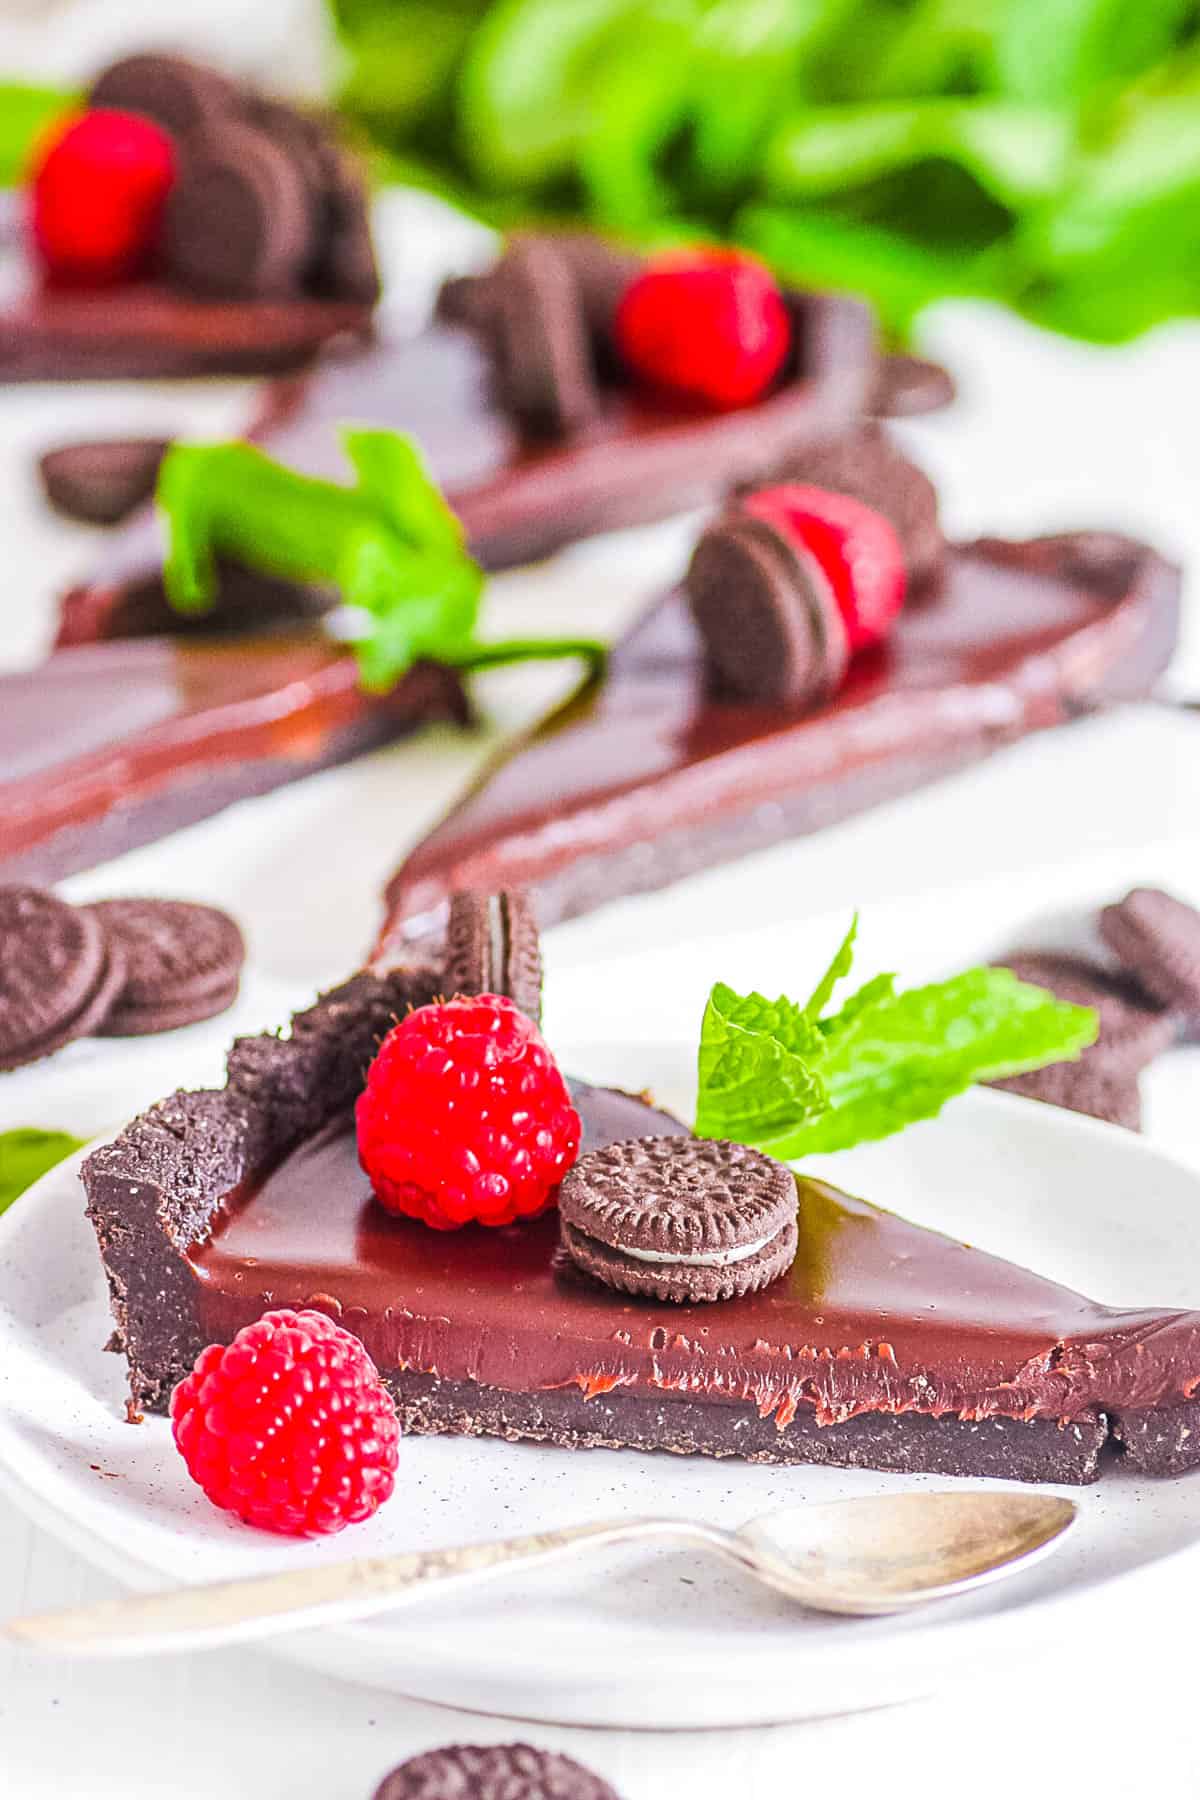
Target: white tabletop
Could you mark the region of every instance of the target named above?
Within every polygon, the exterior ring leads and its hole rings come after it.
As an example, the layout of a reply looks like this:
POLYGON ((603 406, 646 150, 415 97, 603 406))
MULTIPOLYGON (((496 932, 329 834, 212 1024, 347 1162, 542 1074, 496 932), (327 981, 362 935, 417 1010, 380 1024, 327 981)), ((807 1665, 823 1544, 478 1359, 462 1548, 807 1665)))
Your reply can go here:
MULTIPOLYGON (((967 1668, 955 1693, 893 1711, 799 1727, 706 1735, 577 1733, 464 1717, 337 1685, 255 1653, 221 1653, 133 1667, 46 1664, 0 1649, 0 1792, 20 1800, 72 1794, 182 1800, 367 1800, 375 1780, 402 1758, 439 1742, 524 1737, 565 1749, 605 1773, 628 1800, 657 1800, 671 1783, 697 1800, 715 1800, 735 1783, 753 1800, 822 1791, 854 1795, 886 1785, 900 1799, 1087 1791, 1102 1798, 1147 1793, 1200 1767, 1200 1728, 1184 1628, 1195 1602, 1186 1596, 1129 1644, 1114 1611, 1110 1637, 1048 1667, 1012 1669, 1005 1693, 973 1685, 967 1668)), ((582 994, 596 960, 860 905, 883 922, 924 915, 932 942, 1011 891, 1015 928, 1046 907, 1104 899, 1139 880, 1168 880, 1200 901, 1200 717, 1145 705, 1027 743, 960 777, 847 825, 560 928, 547 945, 550 980, 582 994)), ((905 428, 939 480, 953 530, 1024 532, 1089 524, 1139 530, 1200 567, 1200 441, 1191 422, 1200 327, 1175 326, 1122 353, 1103 353, 1045 338, 988 307, 949 306, 927 320, 926 339, 960 374, 962 398, 952 414, 905 428)), ((485 693, 494 721, 480 739, 438 733, 243 806, 67 884, 77 894, 170 890, 229 904, 248 928, 253 954, 261 1025, 354 963, 376 923, 378 886, 401 850, 457 791, 497 735, 543 703, 562 676, 517 671, 490 678, 485 693), (336 831, 339 856, 312 855, 336 831)), ((90 564, 96 534, 53 520, 39 502, 30 466, 36 450, 79 435, 148 430, 213 434, 235 429, 248 401, 241 384, 0 389, 0 536, 5 560, 0 662, 32 661, 46 642, 57 592, 90 564)), ((494 583, 492 605, 544 630, 569 607, 573 624, 612 629, 679 564, 690 526, 681 522, 579 547, 550 565, 494 583)), ((0 1500, 0 1615, 104 1596, 112 1586, 0 1500)), ((1194 1100, 1197 1052, 1150 1077, 1151 1135, 1200 1164, 1194 1100)), ((0 1091, 0 1124, 73 1122, 83 1102, 51 1064, 33 1082, 0 1091)), ((434 257, 466 238, 424 206, 399 211, 397 251, 427 281, 434 257)), ((1176 692, 1200 695, 1200 633, 1190 627, 1170 682, 1176 692)))

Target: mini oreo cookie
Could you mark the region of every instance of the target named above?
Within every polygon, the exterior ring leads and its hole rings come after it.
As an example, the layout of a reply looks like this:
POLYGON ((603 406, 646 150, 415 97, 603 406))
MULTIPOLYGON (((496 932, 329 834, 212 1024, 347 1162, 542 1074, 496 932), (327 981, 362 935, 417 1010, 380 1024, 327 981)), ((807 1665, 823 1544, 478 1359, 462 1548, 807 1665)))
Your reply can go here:
POLYGON ((1182 1015, 1191 1023, 1200 1018, 1200 911, 1161 889, 1141 888, 1132 890, 1121 902, 1103 908, 1099 916, 1100 935, 1131 976, 1159 1003, 1182 1015))
POLYGON ((605 1284, 627 1293, 683 1304, 728 1300, 766 1287, 789 1268, 797 1252, 797 1194, 794 1176, 785 1166, 751 1148, 727 1142, 686 1137, 648 1137, 612 1144, 582 1157, 563 1181, 558 1199, 562 1245, 578 1268, 605 1284))
POLYGON ((501 401, 530 429, 551 436, 564 436, 585 426, 596 414, 599 398, 582 299, 571 265, 546 236, 514 237, 494 273, 493 332, 501 401))
POLYGON ((108 525, 117 523, 153 494, 158 472, 169 445, 162 439, 125 439, 84 442, 63 446, 42 455, 38 465, 44 491, 50 504, 64 516, 88 523, 108 525))
POLYGON ((716 688, 730 695, 765 704, 813 706, 837 690, 845 674, 849 655, 845 628, 830 586, 815 559, 791 544, 768 523, 734 507, 705 529, 695 548, 684 584, 691 611, 702 639, 716 688))
POLYGON ((164 224, 165 257, 169 274, 188 289, 220 296, 284 297, 298 292, 314 254, 315 226, 306 178, 295 157, 265 132, 246 122, 224 120, 188 136, 178 176, 167 201, 164 224))
POLYGON ((240 929, 229 915, 215 908, 178 899, 136 899, 104 900, 80 911, 93 917, 124 963, 125 977, 122 989, 99 1035, 136 1036, 172 1029, 212 1017, 226 1010, 236 999, 246 950, 240 929))
POLYGON ((444 980, 447 995, 489 993, 509 996, 528 1018, 541 1021, 542 967, 539 936, 532 899, 523 889, 496 893, 460 892, 451 897, 447 930, 444 980))
POLYGON ((1014 953, 1002 963, 1022 980, 1045 989, 1068 1003, 1092 1007, 1098 1015, 1099 1033, 1096 1043, 1084 1051, 1078 1064, 1051 1066, 1099 1068, 1115 1078, 1133 1076, 1176 1041, 1177 1023, 1169 1013, 1147 1003, 1146 996, 1132 979, 1083 959, 1062 953, 1030 951, 1014 953))
POLYGON ((154 52, 130 55, 109 66, 94 82, 87 99, 88 108, 108 108, 141 113, 181 138, 211 119, 235 115, 245 102, 245 93, 240 84, 209 65, 198 63, 181 55, 154 52))
POLYGON ((571 1758, 520 1743, 501 1745, 450 1745, 413 1757, 392 1771, 377 1789, 373 1800, 619 1800, 613 1788, 603 1779, 571 1758))
POLYGON ((379 297, 381 285, 371 225, 369 201, 365 181, 357 163, 350 153, 327 141, 321 150, 325 174, 324 213, 313 277, 316 289, 333 297, 371 306, 379 297))
POLYGON ((1057 1064, 995 1082, 993 1086, 1140 1132, 1142 1120, 1141 1096, 1136 1075, 1080 1061, 1057 1064))
POLYGON ((13 1069, 51 1054, 78 1037, 91 1034, 103 1024, 125 979, 120 949, 109 942, 100 922, 83 909, 76 909, 46 890, 16 886, 0 889, 0 1069, 13 1069))
POLYGON ((943 570, 946 546, 940 523, 937 491, 930 479, 898 449, 885 430, 874 424, 860 428, 790 453, 772 475, 770 484, 759 482, 756 486, 773 485, 778 481, 796 481, 848 495, 882 514, 893 527, 903 550, 911 590, 935 585, 943 570))

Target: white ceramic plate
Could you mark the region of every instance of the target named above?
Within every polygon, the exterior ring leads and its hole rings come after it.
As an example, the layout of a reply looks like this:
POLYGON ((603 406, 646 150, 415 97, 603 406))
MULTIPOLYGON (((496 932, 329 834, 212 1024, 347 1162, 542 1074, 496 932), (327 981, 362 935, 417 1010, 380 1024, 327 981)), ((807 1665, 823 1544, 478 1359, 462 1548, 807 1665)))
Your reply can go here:
MULTIPOLYGON (((1136 1609, 1200 1537, 1196 1482, 1153 1484, 1114 1475, 1078 1494, 1084 1515, 1071 1544, 1041 1568, 971 1599, 896 1620, 852 1621, 809 1617, 712 1566, 674 1553, 610 1555, 422 1603, 377 1622, 278 1639, 279 1652, 335 1675, 458 1706, 558 1722, 656 1726, 752 1724, 872 1706, 934 1690, 959 1670, 1072 1640, 1080 1644, 1120 1606, 1136 1609)), ((135 1430, 122 1421, 123 1363, 100 1350, 109 1328, 103 1286, 73 1164, 63 1167, 22 1198, 0 1224, 0 1480, 40 1522, 135 1587, 213 1579, 363 1552, 451 1543, 626 1512, 675 1511, 732 1525, 773 1506, 895 1488, 900 1478, 820 1469, 775 1469, 629 1453, 577 1453, 484 1441, 414 1439, 405 1443, 398 1493, 376 1520, 327 1544, 293 1544, 256 1533, 212 1509, 187 1479, 160 1419, 135 1430)), ((1111 1302, 1173 1305, 1200 1300, 1197 1179, 1132 1136, 1005 1095, 979 1092, 899 1139, 829 1159, 836 1179, 914 1217, 1016 1258, 1111 1302)), ((564 1059, 593 1078, 652 1083, 664 1102, 689 1106, 689 1057, 682 1050, 590 1047, 564 1059)))

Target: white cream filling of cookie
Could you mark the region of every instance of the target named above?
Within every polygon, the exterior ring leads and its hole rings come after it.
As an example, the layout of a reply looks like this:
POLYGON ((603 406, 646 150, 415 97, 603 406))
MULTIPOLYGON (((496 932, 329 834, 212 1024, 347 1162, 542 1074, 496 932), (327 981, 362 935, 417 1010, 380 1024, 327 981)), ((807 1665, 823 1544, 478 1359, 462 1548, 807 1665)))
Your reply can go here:
POLYGON ((618 1253, 644 1263, 685 1267, 724 1267, 744 1261, 760 1252, 778 1236, 778 1230, 750 1243, 718 1251, 690 1253, 657 1251, 623 1246, 618 1253))

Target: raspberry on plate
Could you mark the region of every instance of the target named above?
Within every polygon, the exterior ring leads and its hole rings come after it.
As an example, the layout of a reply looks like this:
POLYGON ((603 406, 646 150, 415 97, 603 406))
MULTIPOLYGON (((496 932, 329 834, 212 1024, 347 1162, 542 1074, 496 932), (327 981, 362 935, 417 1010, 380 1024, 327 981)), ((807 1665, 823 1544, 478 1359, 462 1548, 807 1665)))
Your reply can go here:
POLYGON ((64 282, 101 285, 129 279, 143 271, 157 247, 164 206, 176 172, 174 143, 168 133, 148 118, 115 110, 95 109, 70 120, 44 151, 32 177, 31 231, 35 245, 48 274, 64 282))
POLYGON ((791 348, 792 326, 782 292, 768 269, 753 256, 733 250, 706 249, 666 254, 651 260, 623 293, 615 320, 616 341, 623 359, 634 374, 653 385, 684 394, 720 409, 737 408, 760 398, 778 375, 791 348))
POLYGON ((214 1504, 263 1529, 294 1536, 325 1535, 370 1518, 393 1492, 399 1434, 395 1407, 362 1343, 320 1312, 278 1310, 241 1329, 228 1346, 211 1345, 199 1354, 193 1372, 175 1387, 170 1408, 174 1438, 192 1476, 214 1504))
POLYGON ((582 1129, 563 1077, 534 1023, 506 997, 488 994, 419 1007, 387 1034, 372 1065, 356 1111, 359 1158, 381 1203, 391 1211, 420 1219, 437 1230, 453 1230, 472 1222, 497 1227, 541 1212, 554 1202, 558 1184, 577 1159, 582 1129))
POLYGON ((851 655, 882 642, 903 605, 907 582, 903 550, 894 528, 882 514, 849 495, 801 484, 787 484, 756 492, 744 498, 743 508, 813 555, 829 584, 843 622, 851 655))

